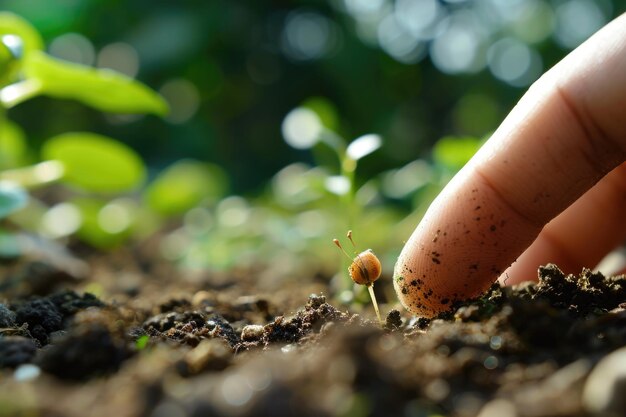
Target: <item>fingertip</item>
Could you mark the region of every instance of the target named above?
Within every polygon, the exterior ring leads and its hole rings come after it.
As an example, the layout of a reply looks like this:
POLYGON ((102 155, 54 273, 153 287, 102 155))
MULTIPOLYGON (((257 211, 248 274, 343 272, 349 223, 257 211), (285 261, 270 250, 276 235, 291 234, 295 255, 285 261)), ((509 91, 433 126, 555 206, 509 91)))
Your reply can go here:
POLYGON ((394 270, 394 286, 402 304, 413 313, 425 316, 432 316, 448 309, 454 302, 478 296, 490 287, 509 264, 510 254, 521 250, 524 244, 510 236, 528 233, 537 233, 537 227, 511 209, 475 170, 470 170, 455 179, 432 205, 404 247, 394 270))
MULTIPOLYGON (((431 206, 403 249, 395 269, 394 286, 403 305, 413 313, 432 316, 447 307, 442 301, 469 298, 482 293, 499 277, 508 276, 508 284, 536 278, 537 257, 531 252, 521 256, 519 262, 510 267, 511 263, 537 236, 544 225, 570 205, 626 157, 626 130, 622 115, 626 100, 626 42, 622 40, 607 45, 605 41, 626 35, 626 13, 595 36, 553 69, 533 86, 486 144, 462 171, 457 174, 431 206), (480 215, 474 212, 479 206, 482 211, 480 215)), ((569 263, 556 257, 550 261, 569 263)))

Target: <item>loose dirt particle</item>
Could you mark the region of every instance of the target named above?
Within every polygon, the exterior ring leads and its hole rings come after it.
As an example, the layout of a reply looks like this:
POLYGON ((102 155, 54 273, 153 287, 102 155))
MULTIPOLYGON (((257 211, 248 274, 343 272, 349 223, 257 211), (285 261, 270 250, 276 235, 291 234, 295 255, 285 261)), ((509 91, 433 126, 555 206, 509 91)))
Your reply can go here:
POLYGON ((37 349, 35 342, 31 339, 19 336, 5 336, 0 338, 0 368, 5 367, 9 367, 13 368, 25 363, 29 363, 35 356, 37 349))

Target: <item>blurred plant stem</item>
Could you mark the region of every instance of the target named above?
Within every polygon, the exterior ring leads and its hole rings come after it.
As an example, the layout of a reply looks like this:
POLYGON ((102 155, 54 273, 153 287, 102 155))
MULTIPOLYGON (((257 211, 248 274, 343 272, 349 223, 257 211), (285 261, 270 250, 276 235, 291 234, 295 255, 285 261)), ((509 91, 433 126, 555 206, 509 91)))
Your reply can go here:
POLYGON ((0 174, 0 180, 6 180, 15 182, 25 188, 33 188, 54 182, 62 178, 65 171, 64 165, 59 161, 45 161, 34 165, 3 171, 0 174))
MULTIPOLYGON (((335 133, 329 130, 325 130, 320 137, 320 141, 332 149, 337 156, 339 165, 340 177, 344 179, 348 186, 346 191, 338 195, 338 207, 344 220, 346 226, 345 231, 355 228, 360 214, 360 208, 356 202, 355 172, 357 167, 357 161, 349 156, 347 150, 348 146, 345 140, 335 133)), ((348 258, 342 257, 341 267, 342 281, 342 286, 341 291, 352 291, 353 283, 349 275, 348 270, 351 262, 348 258)))
POLYGON ((42 85, 40 81, 32 79, 22 81, 3 87, 0 91, 0 102, 2 105, 3 109, 9 109, 41 93, 42 85))
POLYGON ((356 197, 355 174, 357 164, 356 161, 350 158, 344 153, 341 163, 341 173, 342 177, 346 178, 349 185, 347 192, 341 196, 342 205, 343 205, 346 217, 346 223, 349 229, 355 228, 356 222, 359 217, 360 208, 356 202, 355 195, 356 197))

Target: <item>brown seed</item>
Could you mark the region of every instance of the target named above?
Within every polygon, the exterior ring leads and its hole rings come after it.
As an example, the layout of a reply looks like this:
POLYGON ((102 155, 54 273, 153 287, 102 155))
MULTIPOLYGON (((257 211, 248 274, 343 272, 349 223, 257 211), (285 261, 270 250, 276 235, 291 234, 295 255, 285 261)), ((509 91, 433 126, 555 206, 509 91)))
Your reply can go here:
POLYGON ((362 252, 355 257, 349 268, 349 273, 352 280, 359 285, 370 285, 380 277, 382 269, 381 263, 371 249, 369 249, 362 252))

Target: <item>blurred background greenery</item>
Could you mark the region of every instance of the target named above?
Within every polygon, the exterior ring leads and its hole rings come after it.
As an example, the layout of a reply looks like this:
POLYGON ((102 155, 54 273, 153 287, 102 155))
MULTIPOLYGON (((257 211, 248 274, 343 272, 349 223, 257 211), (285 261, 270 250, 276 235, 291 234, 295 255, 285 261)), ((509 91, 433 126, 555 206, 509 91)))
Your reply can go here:
MULTIPOLYGON (((27 161, 38 160, 39 150, 48 138, 70 131, 88 131, 116 138, 136 150, 147 166, 147 184, 137 192, 110 197, 95 206, 74 189, 74 206, 80 208, 82 223, 72 228, 97 247, 108 247, 121 241, 99 235, 128 236, 131 220, 103 232, 89 229, 106 206, 110 217, 122 214, 144 224, 143 237, 165 228, 169 232, 161 246, 164 255, 191 266, 225 268, 265 259, 271 274, 297 275, 303 259, 322 271, 333 248, 328 238, 354 227, 357 244, 382 249, 387 272, 392 268, 395 256, 431 199, 497 125, 534 80, 609 20, 626 10, 625 0, 378 0, 226 1, 2 0, 0 9, 21 15, 39 30, 51 56, 89 66, 112 69, 136 78, 159 92, 171 106, 166 117, 103 113, 73 101, 39 97, 8 110, 8 117, 21 126, 27 139, 27 161), (367 136, 349 151, 348 143, 367 136), (298 263, 289 261, 300 252, 298 263)), ((58 207, 59 199, 52 198, 40 213, 45 225, 45 212, 58 207)), ((47 233, 65 239, 66 233, 47 233)))
POLYGON ((104 116, 71 102, 49 104, 44 98, 27 103, 10 114, 26 128, 29 138, 36 142, 64 131, 69 123, 75 129, 87 128, 118 138, 140 151, 151 168, 157 171, 178 158, 192 157, 217 163, 229 173, 232 193, 260 192, 274 173, 295 160, 311 161, 310 154, 289 148, 281 138, 280 123, 290 110, 312 98, 321 98, 329 111, 329 123, 347 138, 375 131, 385 137, 383 150, 362 168, 364 178, 427 154, 429 144, 447 134, 482 135, 494 129, 528 85, 567 52, 625 8, 624 1, 596 0, 477 0, 473 1, 397 0, 274 1, 270 2, 218 1, 3 0, 3 8, 23 16, 41 31, 52 56, 91 65, 113 68, 140 79, 160 92, 174 105, 165 123, 159 119, 104 116))

